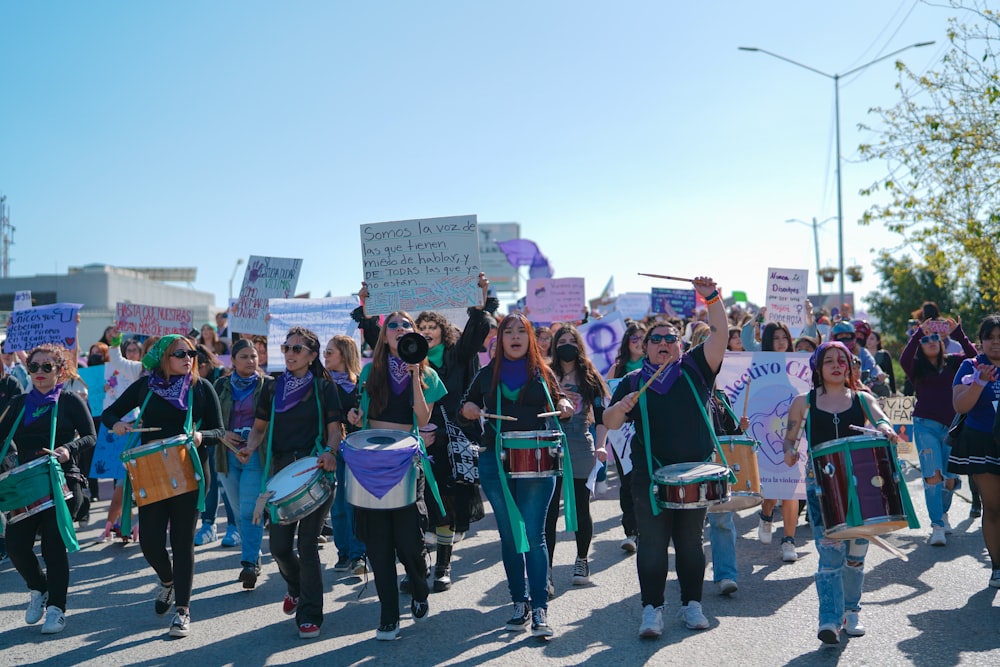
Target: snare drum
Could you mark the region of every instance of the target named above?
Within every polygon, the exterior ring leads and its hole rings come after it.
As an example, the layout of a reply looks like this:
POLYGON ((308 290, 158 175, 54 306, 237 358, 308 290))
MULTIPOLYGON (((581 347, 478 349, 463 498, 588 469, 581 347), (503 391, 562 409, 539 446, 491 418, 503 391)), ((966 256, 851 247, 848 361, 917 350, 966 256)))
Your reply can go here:
POLYGON ((344 480, 347 503, 365 509, 387 510, 403 508, 416 502, 417 471, 420 449, 419 441, 408 432, 389 429, 368 429, 349 434, 341 446, 346 465, 344 480))
MULTIPOLYGON (((42 512, 54 506, 54 500, 49 472, 50 455, 47 455, 16 467, 0 476, 0 511, 9 512, 9 523, 13 524, 42 512)), ((72 499, 72 493, 63 479, 61 490, 63 497, 67 500, 72 499)))
POLYGON ((709 508, 709 512, 738 511, 754 507, 762 503, 761 489, 758 462, 756 453, 757 443, 752 439, 742 436, 719 436, 718 439, 727 463, 737 478, 736 484, 730 487, 730 499, 724 503, 713 505, 709 508))
POLYGON ((272 517, 276 517, 279 524, 289 524, 297 522, 318 509, 328 500, 333 492, 333 484, 328 473, 318 467, 318 457, 305 457, 295 461, 278 472, 267 481, 266 492, 274 492, 267 503, 272 511, 272 517))
POLYGON ((706 508, 726 502, 730 498, 729 485, 729 469, 723 466, 711 463, 692 462, 675 464, 662 467, 654 472, 653 481, 656 487, 656 500, 659 507, 667 509, 693 509, 706 508))
POLYGON ((187 445, 187 436, 183 434, 155 441, 124 451, 121 456, 132 485, 137 506, 141 507, 190 492, 198 490, 200 481, 190 457, 190 451, 187 445))
POLYGON ((826 536, 835 539, 850 539, 874 536, 909 527, 902 500, 900 485, 904 484, 887 440, 861 435, 832 440, 812 449, 812 461, 826 536), (862 522, 851 522, 849 509, 854 506, 858 508, 862 522))
POLYGON ((513 478, 534 478, 562 476, 563 462, 562 433, 557 430, 542 430, 540 431, 510 431, 501 433, 501 457, 504 471, 513 478))

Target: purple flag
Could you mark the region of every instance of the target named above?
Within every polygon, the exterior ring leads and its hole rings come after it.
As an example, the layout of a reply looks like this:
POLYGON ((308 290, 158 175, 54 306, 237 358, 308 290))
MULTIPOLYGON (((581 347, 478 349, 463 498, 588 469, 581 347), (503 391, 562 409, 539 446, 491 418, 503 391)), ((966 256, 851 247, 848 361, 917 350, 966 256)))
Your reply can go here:
POLYGON ((551 278, 554 274, 548 260, 540 251, 537 245, 533 241, 526 239, 514 239, 507 241, 500 241, 496 244, 504 254, 510 264, 516 268, 523 266, 529 266, 529 278, 551 278))

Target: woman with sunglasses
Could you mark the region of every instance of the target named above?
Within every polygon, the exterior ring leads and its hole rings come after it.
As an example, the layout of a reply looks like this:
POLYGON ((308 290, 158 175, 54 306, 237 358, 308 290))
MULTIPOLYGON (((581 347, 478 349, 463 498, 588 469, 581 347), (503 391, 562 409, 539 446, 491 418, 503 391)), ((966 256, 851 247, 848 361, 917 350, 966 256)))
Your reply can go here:
POLYGON ((653 475, 660 467, 672 464, 708 461, 714 451, 713 426, 708 417, 711 390, 721 366, 727 345, 728 323, 725 306, 714 280, 708 277, 698 277, 692 281, 694 288, 706 301, 711 332, 706 341, 683 354, 679 330, 669 323, 653 322, 645 335, 643 367, 627 375, 615 390, 610 407, 604 411, 603 424, 610 429, 619 428, 627 421, 635 422, 635 435, 632 440, 633 496, 641 541, 637 562, 643 618, 639 631, 640 637, 654 639, 663 633, 664 586, 668 569, 667 547, 673 542, 681 594, 681 605, 678 615, 689 629, 705 629, 710 625, 702 610, 701 603, 705 566, 702 538, 706 509, 660 509, 653 501, 653 475), (647 386, 649 391, 640 393, 639 388, 647 386))
MULTIPOLYGON (((397 311, 387 315, 374 348, 372 362, 363 368, 358 384, 359 404, 348 412, 349 423, 361 429, 386 429, 417 435, 417 429, 428 424, 436 402, 445 397, 446 389, 426 358, 418 363, 407 363, 399 357, 399 341, 404 336, 415 332, 415 324, 408 314, 397 311)), ((423 622, 429 613, 427 567, 423 554, 424 548, 423 535, 429 523, 423 492, 423 476, 418 474, 415 503, 397 509, 381 510, 354 507, 355 530, 358 538, 365 543, 381 607, 380 622, 376 632, 376 640, 391 641, 399 636, 399 591, 396 578, 396 558, 402 563, 410 583, 412 598, 410 607, 414 622, 423 622)))
MULTIPOLYGON (((82 452, 93 447, 96 439, 92 420, 86 404, 80 396, 63 390, 67 352, 58 346, 46 344, 32 349, 26 363, 33 389, 11 399, 0 423, 0 437, 3 443, 0 453, 0 471, 6 472, 14 466, 27 464, 38 458, 52 455, 61 466, 64 474, 73 472, 73 461, 82 452)), ((54 495, 55 506, 17 520, 15 509, 6 528, 7 553, 31 593, 25 616, 26 623, 35 624, 45 616, 41 634, 54 634, 64 630, 69 574, 67 547, 77 549, 72 519, 81 495, 75 492, 67 503, 59 489, 54 495), (41 534, 41 550, 46 569, 44 573, 34 552, 35 536, 41 534)))
POLYGON ((924 497, 931 525, 930 545, 944 547, 947 543, 946 534, 952 532, 948 517, 954 489, 960 485, 958 476, 946 471, 951 448, 946 441, 949 428, 956 413, 951 400, 953 379, 964 359, 976 358, 976 350, 958 322, 948 319, 949 336, 961 344, 964 352, 960 354, 947 354, 941 334, 930 331, 931 320, 927 320, 914 329, 900 357, 900 364, 914 388, 916 400, 913 410, 913 434, 923 476, 924 497))
MULTIPOLYGON (((212 384, 199 377, 195 361, 197 354, 191 342, 181 335, 171 334, 159 339, 144 356, 142 362, 149 375, 130 385, 118 399, 102 413, 102 422, 121 437, 132 431, 136 422, 121 421, 130 412, 138 407, 142 427, 150 430, 139 433, 141 445, 184 434, 197 449, 202 470, 208 470, 206 445, 215 443, 224 433, 218 398, 212 384)), ((190 632, 190 607, 194 570, 194 537, 198 518, 200 488, 139 507, 139 541, 144 557, 157 574, 160 584, 154 606, 157 616, 166 614, 174 602, 176 610, 169 629, 170 637, 186 637, 190 632), (170 554, 165 543, 169 532, 170 554)))
MULTIPOLYGON (((854 389, 856 380, 851 353, 843 343, 835 341, 821 344, 810 359, 814 389, 796 397, 790 406, 783 442, 785 462, 791 468, 799 462, 799 441, 804 428, 809 452, 829 441, 856 435, 851 426, 862 427, 867 421, 893 445, 897 442, 897 435, 872 394, 854 389)), ((818 569, 814 577, 819 604, 818 637, 824 644, 838 644, 841 628, 850 636, 863 636, 866 630, 859 617, 864 576, 864 565, 869 543, 866 539, 840 540, 826 537, 823 519, 820 509, 819 488, 814 476, 810 474, 807 478, 807 496, 809 519, 819 556, 818 569)))
MULTIPOLYGON (((269 477, 301 458, 318 455, 318 465, 330 473, 336 469, 336 453, 343 437, 343 412, 336 387, 319 359, 320 343, 315 333, 302 327, 291 327, 280 348, 285 360, 285 372, 273 383, 266 383, 257 399, 253 426, 245 445, 236 456, 241 464, 248 465, 258 448, 263 446, 264 476, 269 477)), ((319 537, 333 501, 333 495, 295 523, 281 524, 272 520, 269 525, 270 551, 287 586, 282 612, 295 618, 300 638, 318 638, 323 620, 323 593, 322 566, 319 556, 319 537), (296 554, 295 543, 296 532, 298 537, 296 554)))

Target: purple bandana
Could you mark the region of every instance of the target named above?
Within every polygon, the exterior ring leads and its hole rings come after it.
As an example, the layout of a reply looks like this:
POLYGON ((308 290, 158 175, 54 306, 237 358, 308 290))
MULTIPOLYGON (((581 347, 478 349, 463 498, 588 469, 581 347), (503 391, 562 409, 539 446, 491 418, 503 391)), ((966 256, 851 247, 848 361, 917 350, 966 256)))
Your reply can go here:
POLYGON ((55 384, 53 389, 47 393, 43 394, 34 388, 26 396, 24 411, 24 424, 29 425, 41 417, 47 414, 51 407, 57 403, 63 387, 63 383, 55 384))
POLYGON ((308 391, 313 381, 313 374, 308 370, 306 375, 301 378, 296 377, 291 373, 284 373, 277 379, 275 390, 275 411, 281 413, 288 411, 302 400, 308 391))
POLYGON ((509 390, 514 391, 518 390, 526 384, 528 379, 527 364, 527 358, 523 357, 519 360, 511 360, 504 358, 501 363, 500 372, 500 380, 509 390))
POLYGON ((332 371, 331 374, 333 381, 340 387, 350 394, 354 392, 356 386, 355 382, 351 381, 351 375, 346 371, 332 371))
MULTIPOLYGON (((668 366, 650 385, 649 389, 660 395, 665 395, 672 387, 675 382, 681 375, 681 364, 679 359, 668 366)), ((639 373, 639 377, 640 387, 645 385, 647 381, 654 376, 660 367, 649 361, 648 357, 644 357, 642 367, 639 373)))
POLYGON ((229 377, 231 386, 233 401, 238 402, 242 401, 252 394, 256 388, 259 375, 257 372, 247 378, 240 376, 234 371, 229 377))
POLYGON ((410 383, 411 377, 408 368, 408 364, 399 358, 390 354, 389 357, 389 371, 390 385, 392 390, 395 395, 399 396, 406 390, 410 383))
POLYGON ((187 404, 188 392, 191 382, 191 374, 176 375, 165 379, 158 370, 149 375, 148 383, 150 390, 166 401, 176 409, 187 411, 187 404))

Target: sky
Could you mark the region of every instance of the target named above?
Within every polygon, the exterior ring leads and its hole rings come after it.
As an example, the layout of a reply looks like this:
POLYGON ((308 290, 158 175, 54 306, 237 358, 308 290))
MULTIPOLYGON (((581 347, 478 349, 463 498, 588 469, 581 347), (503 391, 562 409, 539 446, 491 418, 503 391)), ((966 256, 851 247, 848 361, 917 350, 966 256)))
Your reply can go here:
MULTIPOLYGON (((684 285, 638 276, 637 272, 714 277, 727 293, 738 289, 763 302, 767 267, 808 269, 816 292, 813 229, 787 219, 827 221, 819 228, 820 264, 837 266, 837 241, 833 80, 760 53, 740 51, 738 46, 760 47, 830 74, 844 72, 912 43, 938 42, 897 56, 917 72, 931 68, 945 54, 947 20, 956 10, 905 0, 663 2, 655 0, 616 3, 588 1, 420 2, 238 1, 147 3, 1 2, 0 7, 0 194, 6 195, 14 231, 10 275, 53 274, 87 264, 198 267, 194 288, 212 293, 222 307, 238 260, 259 254, 304 259, 297 291, 317 296, 356 293, 363 278, 359 226, 374 222, 475 214, 480 222, 516 222, 549 258, 557 277, 585 277, 588 296, 596 296, 613 275, 616 293, 684 285)), ((857 194, 887 171, 883 163, 858 161, 857 145, 875 138, 857 124, 879 124, 868 109, 898 102, 897 75, 891 58, 840 81, 845 265, 862 265, 866 280, 845 287, 860 297, 878 285, 870 262, 880 248, 898 246, 897 236, 856 222, 872 201, 857 194)))

